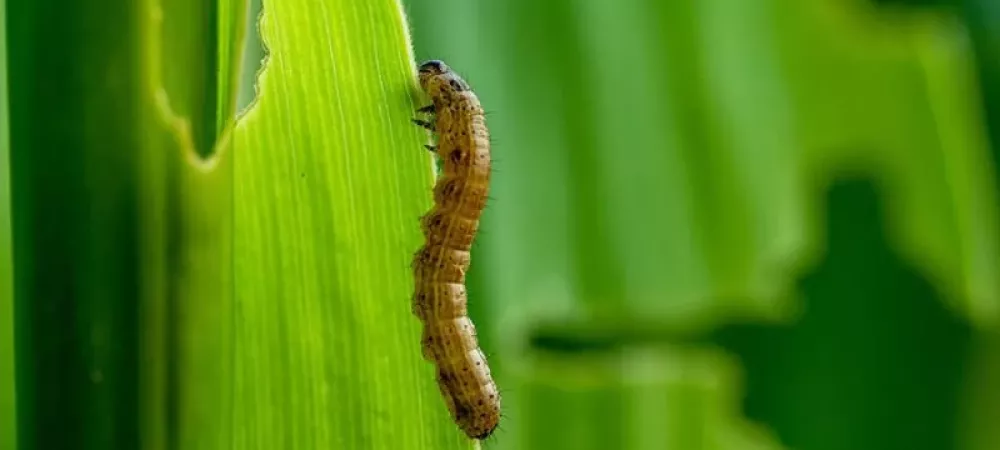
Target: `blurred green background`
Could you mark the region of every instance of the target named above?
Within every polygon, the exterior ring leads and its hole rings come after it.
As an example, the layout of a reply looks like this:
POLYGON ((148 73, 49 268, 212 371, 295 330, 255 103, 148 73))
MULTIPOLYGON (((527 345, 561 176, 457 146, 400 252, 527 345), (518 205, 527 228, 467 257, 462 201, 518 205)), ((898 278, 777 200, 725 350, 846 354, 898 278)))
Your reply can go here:
POLYGON ((497 171, 471 273, 470 304, 505 397, 505 421, 493 448, 600 449, 616 448, 999 449, 1000 355, 995 329, 998 310, 997 160, 1000 148, 1000 3, 983 0, 870 2, 858 0, 527 1, 406 0, 418 59, 442 58, 471 82, 487 108, 497 171))
MULTIPOLYGON (((994 0, 560 0, 536 1, 402 0, 417 60, 443 59, 468 80, 482 100, 493 137, 494 182, 469 273, 470 310, 504 399, 504 421, 485 449, 607 449, 994 450, 1000 447, 1000 195, 1000 4, 994 0)), ((313 310, 278 295, 297 288, 245 281, 257 262, 278 254, 277 273, 314 248, 292 239, 248 246, 253 231, 236 231, 236 307, 206 292, 167 312, 162 326, 193 310, 192 328, 175 328, 201 349, 191 376, 170 372, 171 382, 198 386, 185 394, 210 405, 175 424, 140 409, 137 430, 155 435, 184 427, 206 448, 310 448, 308 442, 373 449, 381 434, 420 437, 396 442, 395 449, 423 448, 414 442, 457 442, 449 434, 406 430, 384 405, 405 405, 429 429, 446 423, 427 371, 403 373, 395 404, 339 378, 342 347, 368 348, 372 335, 414 336, 412 324, 379 328, 350 307, 313 310), (320 317, 295 332, 295 314, 320 317), (356 323, 335 316, 344 310, 361 316, 356 323), (331 342, 331 337, 357 336, 356 342, 331 342), (327 375, 313 380, 299 365, 327 375), (336 419, 328 431, 311 426, 336 419)), ((225 91, 186 89, 186 72, 223 78, 226 41, 219 32, 199 54, 199 38, 168 44, 164 83, 183 100, 175 106, 195 117, 194 148, 205 153, 226 131, 230 118, 225 91)), ((14 328, 10 218, 0 212, 0 449, 14 443, 14 328)), ((307 56, 311 22, 344 18, 346 40, 375 40, 364 15, 338 3, 287 2, 271 23, 275 49, 307 56)), ((131 364, 163 335, 143 336, 131 321, 130 284, 109 293, 98 285, 89 294, 108 297, 118 327, 111 337, 142 337, 108 353, 131 364)), ((249 28, 236 109, 250 106, 263 50, 254 24, 262 5, 252 0, 245 20, 249 28)), ((265 209, 254 210, 251 172, 270 163, 236 156, 236 217, 260 217, 261 228, 272 225, 265 209)), ((229 192, 168 175, 179 163, 150 151, 138 164, 169 181, 157 203, 177 193, 229 192)), ((136 374, 124 374, 125 393, 86 392, 101 401, 92 411, 133 415, 136 374)), ((0 66, 0 141, 7 145, 7 70, 24 80, 29 76, 0 66)), ((417 155, 400 156, 403 186, 419 185, 417 155)), ((101 63, 115 63, 114 55, 91 54, 91 83, 105 87, 101 63)), ((295 209, 292 183, 259 203, 295 209)), ((305 189, 325 185, 329 161, 317 157, 305 189)), ((169 29, 227 20, 222 6, 169 29)), ((385 239, 392 252, 409 253, 413 229, 385 239)), ((112 416, 89 417, 84 395, 79 426, 104 430, 112 416)), ((0 157, 0 208, 9 206, 8 159, 0 157)), ((105 139, 88 135, 99 159, 121 157, 105 139)), ((330 252, 336 262, 356 249, 332 232, 330 252)), ((356 192, 333 190, 336 201, 393 177, 369 178, 365 171, 356 192)), ((348 66, 362 74, 392 57, 376 55, 348 66)), ((0 34, 25 36, 25 29, 3 30, 15 20, 0 7, 0 34)), ((380 123, 402 142, 418 139, 414 131, 380 123)), ((414 345, 400 366, 427 368, 414 345)), ((321 154, 329 136, 303 125, 318 137, 303 137, 321 154)), ((410 313, 402 297, 383 299, 379 307, 410 313)), ((272 81, 271 87, 293 98, 300 83, 272 81)), ((348 70, 308 86, 336 85, 356 74, 348 70)), ((176 2, 173 18, 199 9, 197 2, 176 2)), ((206 208, 206 229, 229 209, 206 208)), ((393 372, 398 366, 370 360, 372 373, 393 372)), ((10 89, 14 105, 30 104, 30 94, 10 89)), ((409 214, 419 194, 407 193, 400 209, 409 214)), ((412 107, 399 99, 380 119, 412 107)), ((302 207, 302 223, 327 213, 302 207)), ((279 139, 249 150, 295 146, 279 139)), ((23 59, 34 47, 8 44, 23 59)), ((0 64, 17 60, 0 44, 0 64)), ((126 21, 138 13, 124 9, 111 19, 126 21)), ((163 244, 170 264, 185 259, 163 244)), ((304 102, 279 111, 290 115, 309 106, 304 102)), ((122 134, 140 140, 163 130, 122 134)), ((131 253, 116 259, 131 274, 131 253)), ((44 391, 44 381, 31 381, 25 390, 44 391)), ((109 45, 129 46, 109 31, 109 45)), ((21 12, 42 10, 9 0, 21 12)), ((60 121, 71 121, 80 111, 66 110, 60 121)), ((209 285, 216 273, 196 270, 209 285)), ((75 98, 69 84, 55 94, 75 98)), ((107 237, 140 241, 146 234, 107 237)), ((370 28, 399 30, 391 21, 370 28)), ((72 24, 75 9, 60 16, 72 24)))

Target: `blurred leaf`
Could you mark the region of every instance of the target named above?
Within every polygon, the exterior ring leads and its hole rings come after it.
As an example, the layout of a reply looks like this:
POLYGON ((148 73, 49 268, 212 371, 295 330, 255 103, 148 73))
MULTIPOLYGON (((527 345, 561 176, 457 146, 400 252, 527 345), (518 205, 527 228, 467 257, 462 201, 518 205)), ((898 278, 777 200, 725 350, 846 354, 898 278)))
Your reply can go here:
POLYGON ((436 386, 433 367, 421 359, 419 322, 410 311, 411 279, 410 258, 421 242, 418 217, 430 207, 431 159, 421 146, 427 135, 409 122, 419 104, 414 101, 415 75, 401 6, 390 0, 374 2, 294 0, 263 3, 261 33, 269 52, 260 80, 257 101, 241 119, 235 134, 236 290, 238 305, 235 415, 237 448, 457 449, 471 446, 451 421, 436 386))
POLYGON ((245 33, 245 18, 248 0, 217 0, 209 2, 190 0, 155 0, 154 6, 162 9, 162 20, 153 22, 159 32, 148 36, 156 41, 154 63, 164 89, 170 96, 170 111, 188 122, 197 154, 204 158, 210 156, 219 137, 234 118, 243 40, 245 33))
POLYGON ((142 161, 142 191, 145 196, 143 232, 146 261, 141 281, 144 289, 142 345, 145 358, 141 376, 145 419, 142 434, 148 446, 155 448, 219 448, 232 442, 233 347, 232 260, 232 159, 230 146, 240 54, 231 50, 240 46, 245 1, 222 0, 207 6, 196 0, 178 0, 148 6, 162 15, 162 20, 155 19, 144 28, 146 74, 144 88, 146 98, 153 99, 150 128, 144 133, 152 139, 142 161))
POLYGON ((750 309, 761 315, 779 307, 792 288, 791 270, 816 256, 821 234, 815 202, 830 177, 859 168, 872 168, 890 184, 892 240, 948 293, 947 300, 977 320, 992 321, 1000 303, 990 274, 996 273, 998 245, 994 182, 970 58, 957 23, 940 13, 890 14, 843 0, 772 0, 762 5, 720 0, 704 2, 569 2, 478 4, 446 0, 442 3, 413 2, 415 32, 428 55, 452 55, 452 65, 466 72, 483 99, 497 142, 498 173, 474 275, 489 287, 480 298, 495 319, 563 313, 624 316, 653 314, 680 325, 705 314, 750 309), (463 29, 474 37, 454 39, 463 29))
MULTIPOLYGON (((802 188, 815 197, 831 178, 845 172, 875 171, 886 196, 888 241, 941 291, 945 302, 979 324, 995 323, 1000 306, 996 280, 998 257, 997 189, 987 133, 966 33, 954 17, 933 11, 881 9, 841 0, 821 0, 808 6, 800 2, 782 0, 776 4, 776 35, 793 111, 796 140, 801 147, 802 188)), ((806 206, 809 229, 820 231, 821 213, 814 202, 806 206)), ((814 243, 822 236, 812 232, 814 243)))
MULTIPOLYGON (((203 130, 205 154, 215 148, 215 112, 205 113, 197 105, 217 105, 217 50, 203 42, 218 42, 215 9, 193 0, 132 2, 106 1, 53 7, 51 2, 8 2, 10 15, 20 18, 8 28, 10 97, 10 153, 15 282, 15 310, 18 440, 26 448, 216 448, 229 441, 229 394, 231 342, 231 165, 225 157, 206 162, 198 159, 194 131, 203 130)), ((233 2, 227 10, 235 14, 239 3, 233 2)))
POLYGON ((10 191, 8 110, 6 32, 5 1, 0 1, 0 449, 14 449, 16 444, 16 414, 14 375, 14 330, 12 254, 10 211, 10 191))
POLYGON ((216 34, 218 41, 217 61, 218 67, 216 72, 218 88, 218 94, 216 98, 216 133, 222 133, 234 122, 237 110, 243 71, 244 48, 246 44, 247 28, 252 0, 217 0, 218 8, 215 18, 218 28, 216 34))
MULTIPOLYGON (((998 205, 995 172, 966 33, 956 18, 935 10, 878 9, 871 2, 846 0, 692 1, 550 1, 466 2, 458 0, 410 0, 419 54, 444 59, 468 78, 488 111, 497 171, 470 275, 470 307, 486 347, 493 349, 499 387, 521 385, 525 372, 505 369, 525 358, 525 343, 538 323, 609 323, 655 340, 681 336, 747 315, 794 320, 797 306, 795 278, 800 268, 822 259, 826 251, 822 196, 832 178, 859 171, 873 174, 885 188, 888 246, 941 293, 940 299, 975 323, 988 325, 1000 319, 998 205)), ((513 391, 507 412, 555 422, 561 409, 550 402, 529 403, 513 391)), ((584 431, 599 424, 594 419, 576 428, 584 431)))
MULTIPOLYGON (((966 425, 962 438, 962 447, 971 450, 985 450, 995 448, 1000 440, 1000 429, 994 425, 1000 416, 1000 340, 1000 334, 994 329, 980 335, 976 343, 974 357, 969 365, 969 376, 965 398, 967 407, 961 420, 966 425)), ((963 0, 962 16, 969 29, 972 47, 975 51, 980 86, 986 118, 986 125, 992 145, 992 157, 993 167, 1000 167, 1000 3, 992 0, 963 0)))
POLYGON ((140 291, 140 204, 138 164, 145 139, 147 97, 141 95, 140 47, 141 40, 140 7, 134 2, 110 1, 53 5, 49 2, 8 1, 6 14, 19 20, 7 22, 10 141, 11 207, 15 276, 15 319, 18 441, 25 448, 138 448, 140 422, 138 394, 140 291))
POLYGON ((508 362, 518 377, 506 387, 518 392, 516 412, 499 435, 504 448, 589 449, 627 448, 632 449, 680 449, 699 450, 766 449, 775 450, 780 448, 766 429, 748 424, 742 419, 738 406, 741 393, 739 371, 734 360, 716 349, 683 345, 628 345, 589 352, 534 351, 517 363, 508 362))
POLYGON ((246 31, 248 38, 244 42, 242 64, 240 70, 239 89, 237 99, 237 111, 242 112, 251 104, 256 94, 256 80, 265 55, 258 32, 258 20, 261 10, 261 0, 249 0, 249 10, 246 16, 247 26, 246 31))
POLYGON ((981 334, 973 347, 974 356, 966 366, 967 374, 963 398, 965 409, 957 416, 960 432, 957 448, 965 450, 990 450, 996 448, 1000 438, 1000 429, 995 426, 1000 414, 1000 389, 997 389, 997 384, 1000 379, 1000 334, 995 329, 990 332, 981 334))
POLYGON ((830 190, 826 207, 827 252, 819 264, 800 277, 804 313, 794 322, 780 327, 773 325, 731 325, 719 331, 720 342, 741 357, 747 379, 746 412, 752 420, 769 424, 789 448, 818 450, 863 449, 952 449, 962 423, 955 420, 960 410, 960 394, 972 339, 972 328, 946 306, 931 284, 889 246, 885 232, 884 195, 868 177, 849 179, 838 179, 830 190))

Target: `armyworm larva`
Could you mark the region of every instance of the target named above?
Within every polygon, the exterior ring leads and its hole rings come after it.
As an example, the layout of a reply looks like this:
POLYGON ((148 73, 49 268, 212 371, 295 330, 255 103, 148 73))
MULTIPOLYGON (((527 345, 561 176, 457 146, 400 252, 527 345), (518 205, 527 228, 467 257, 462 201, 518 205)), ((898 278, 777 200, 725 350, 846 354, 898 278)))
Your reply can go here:
POLYGON ((465 276, 470 264, 470 251, 487 198, 491 166, 489 134, 479 100, 465 81, 441 61, 431 60, 419 66, 419 83, 432 100, 432 104, 417 111, 431 115, 433 121, 413 120, 417 124, 437 133, 437 146, 427 146, 443 161, 443 169, 434 188, 435 207, 422 218, 422 229, 427 241, 414 257, 415 292, 413 298, 413 312, 424 323, 422 345, 424 358, 436 365, 439 388, 455 421, 470 438, 484 440, 496 429, 500 418, 500 395, 490 373, 485 356, 479 348, 475 327, 467 314, 465 276))

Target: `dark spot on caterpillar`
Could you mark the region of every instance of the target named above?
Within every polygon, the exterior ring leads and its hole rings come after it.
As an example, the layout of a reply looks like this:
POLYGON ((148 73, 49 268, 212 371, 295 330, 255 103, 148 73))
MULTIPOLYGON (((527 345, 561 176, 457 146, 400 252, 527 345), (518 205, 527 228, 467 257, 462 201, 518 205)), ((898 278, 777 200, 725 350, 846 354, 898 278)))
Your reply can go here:
POLYGON ((442 190, 442 194, 447 198, 454 196, 458 188, 457 183, 458 185, 458 180, 449 180, 444 186, 442 190))

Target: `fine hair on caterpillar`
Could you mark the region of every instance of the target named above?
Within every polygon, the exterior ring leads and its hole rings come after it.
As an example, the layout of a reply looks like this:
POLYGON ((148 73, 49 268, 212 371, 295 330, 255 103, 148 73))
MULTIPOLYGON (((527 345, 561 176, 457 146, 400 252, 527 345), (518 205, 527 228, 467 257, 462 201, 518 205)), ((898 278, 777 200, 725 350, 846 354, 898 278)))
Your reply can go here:
POLYGON ((414 255, 413 264, 415 282, 412 309, 423 324, 422 351, 424 358, 436 366, 438 386, 455 423, 470 438, 484 440, 493 433, 500 421, 500 395, 491 375, 484 353, 480 350, 475 327, 468 316, 465 280, 470 264, 470 252, 479 227, 479 220, 487 201, 491 169, 490 138, 480 102, 467 83, 441 61, 431 60, 420 65, 418 73, 420 86, 433 102, 416 112, 428 114, 430 120, 414 119, 414 123, 436 133, 436 145, 426 147, 437 155, 443 165, 433 190, 434 207, 420 219, 425 241, 423 247, 414 255))

